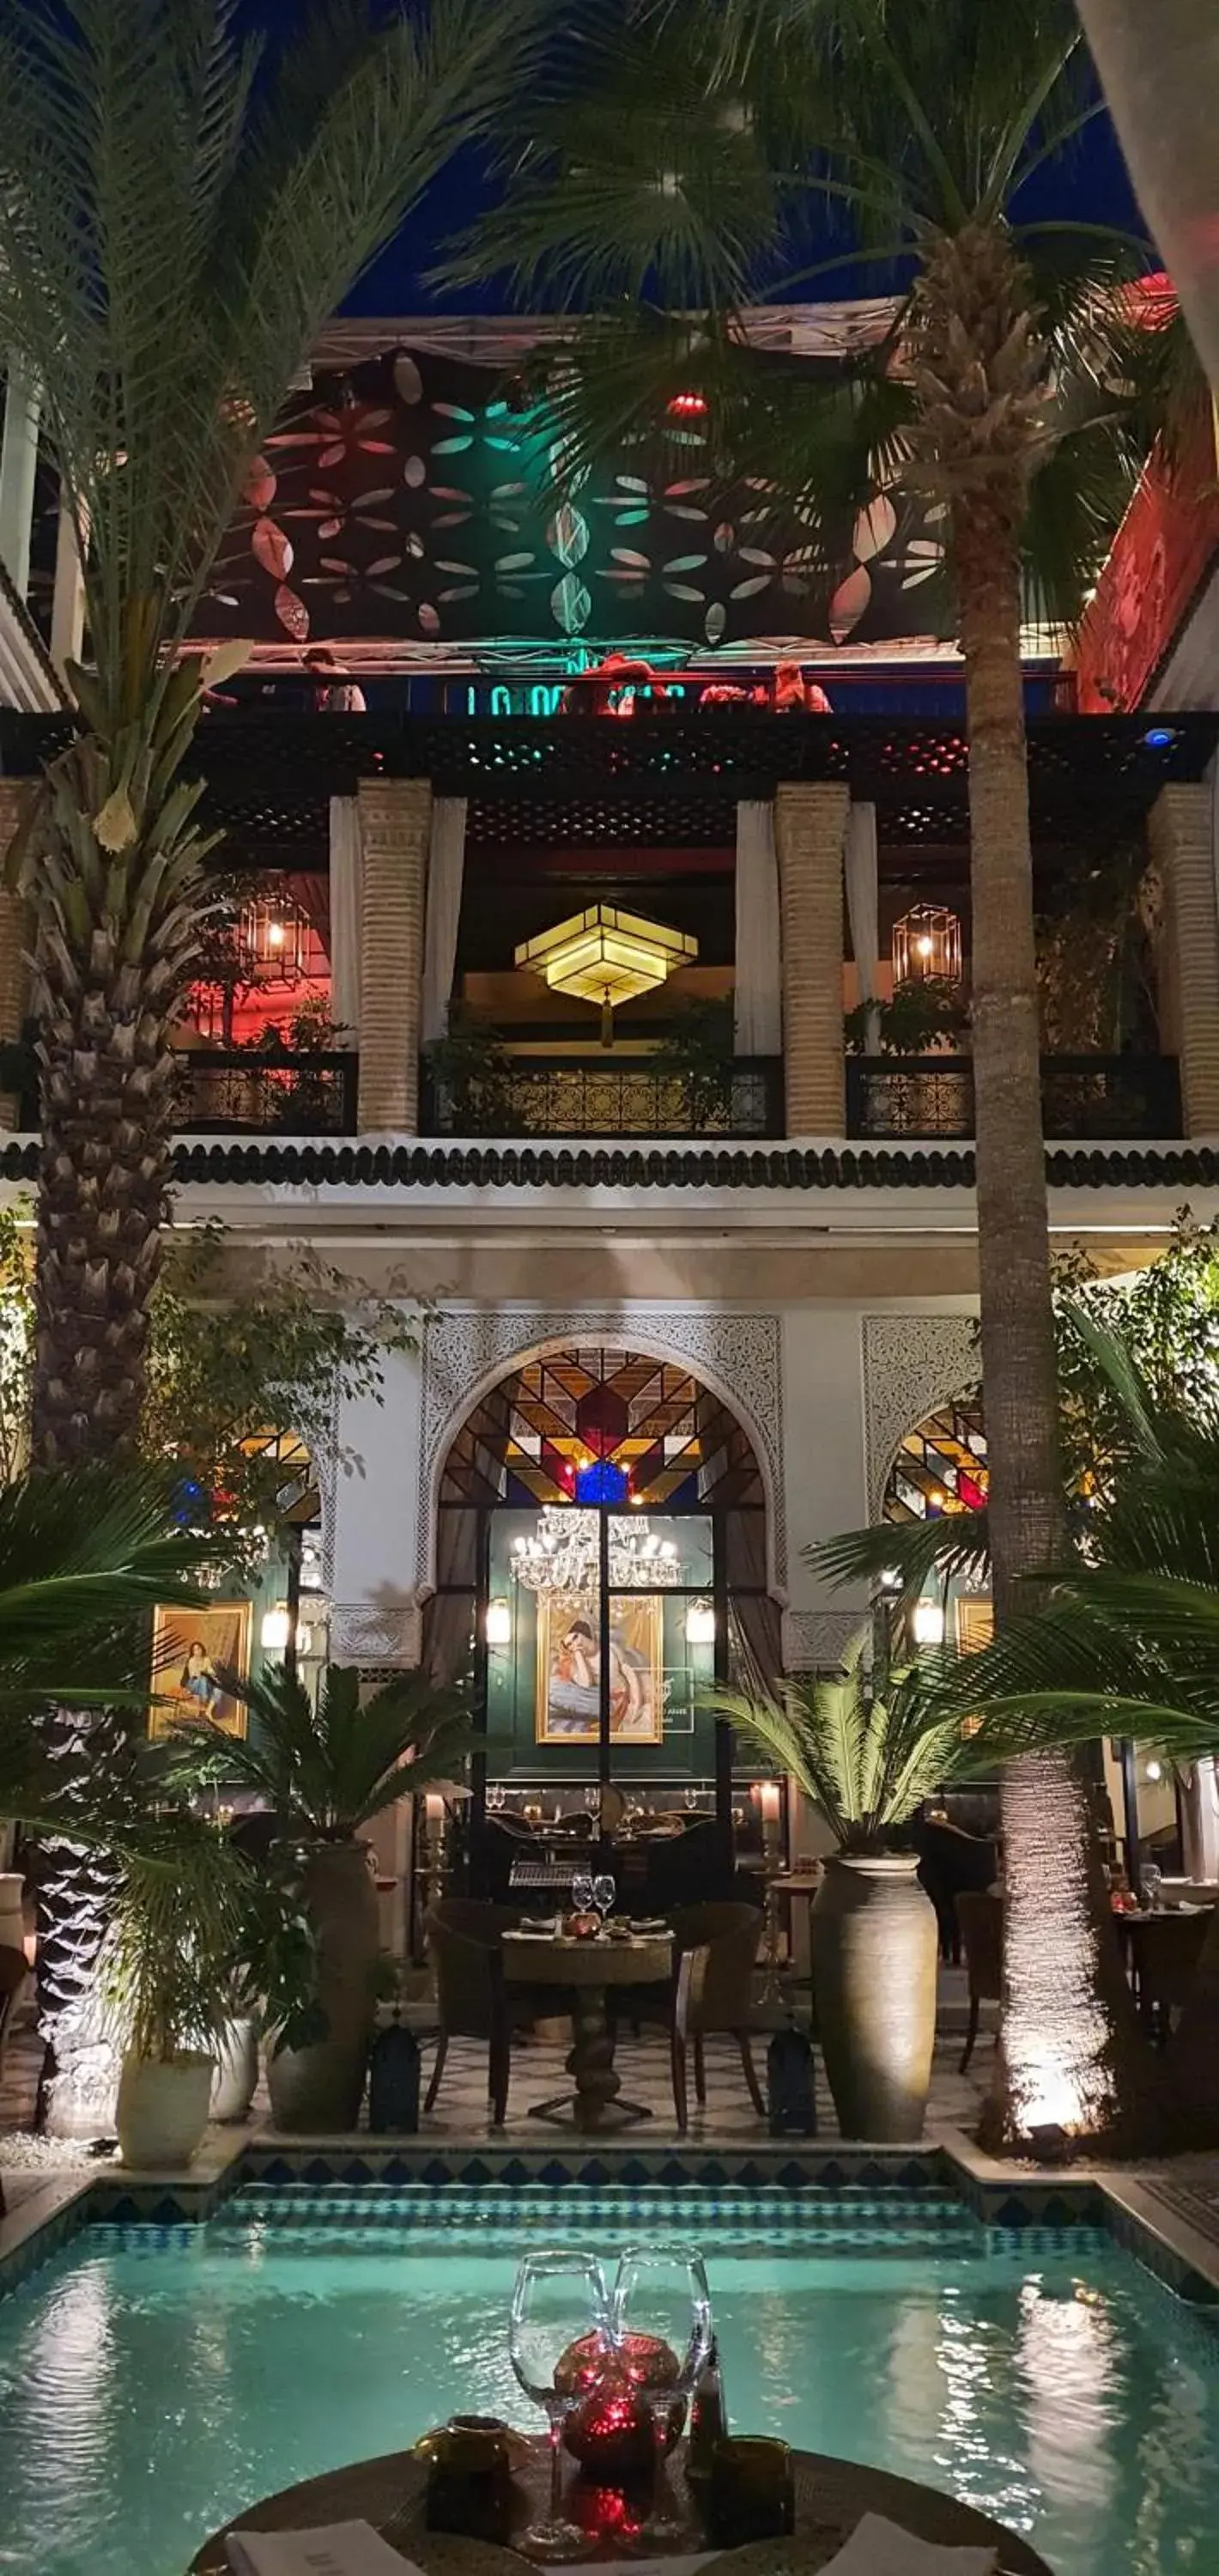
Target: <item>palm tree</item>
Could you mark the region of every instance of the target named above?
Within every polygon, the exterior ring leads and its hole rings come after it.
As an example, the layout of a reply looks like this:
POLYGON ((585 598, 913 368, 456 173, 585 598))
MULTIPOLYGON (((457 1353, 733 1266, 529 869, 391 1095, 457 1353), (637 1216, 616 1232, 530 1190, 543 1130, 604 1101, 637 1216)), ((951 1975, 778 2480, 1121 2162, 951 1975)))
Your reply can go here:
POLYGON ((136 1455, 152 1290, 168 1193, 173 1091, 171 1032, 199 948, 202 862, 215 838, 202 828, 190 757, 205 685, 245 658, 238 645, 207 661, 180 655, 218 547, 260 448, 323 323, 449 154, 480 127, 514 78, 526 76, 534 0, 439 0, 387 14, 358 0, 328 0, 268 51, 238 35, 236 0, 8 0, 0 24, 0 342, 41 390, 45 428, 83 560, 91 668, 69 670, 79 727, 52 766, 19 863, 36 915, 34 1005, 39 1025, 43 1135, 37 1254, 33 1455, 43 1465, 136 1455))
POLYGON ((1139 0, 1078 0, 1079 10, 1105 89, 1107 99, 1147 220, 1165 256, 1212 385, 1219 392, 1219 295, 1213 253, 1215 210, 1214 135, 1219 109, 1219 36, 1211 0, 1158 0, 1154 11, 1139 5, 1139 0))
MULTIPOLYGON (((1219 1754, 1219 1394, 1192 1395, 1188 1406, 1168 1404, 1117 1339, 1097 1336, 1130 1432, 1129 1462, 1090 1514, 1086 1551, 1056 1574, 1047 1599, 1030 1615, 1017 1615, 993 1644, 969 1659, 968 1672, 949 1673, 936 1697, 944 1717, 967 1706, 1004 1726, 1023 1720, 1029 1743, 1087 1741, 1113 1733, 1155 1743, 1173 1759, 1187 1762, 1219 1754)), ((1219 1912, 1215 1915, 1191 1996, 1167 2056, 1170 2104, 1181 2124, 1180 2144, 1209 2145, 1219 2140, 1219 1912)))
POLYGON ((366 1699, 356 1667, 328 1666, 316 1703, 295 1674, 275 1666, 258 1679, 233 1684, 255 1721, 251 1733, 239 1740, 207 1720, 175 1726, 170 1784, 192 1791, 215 1780, 253 1792, 278 1814, 291 1836, 321 1844, 350 1843, 387 1807, 452 1776, 475 1743, 462 1697, 415 1672, 399 1674, 366 1699))
MULTIPOLYGON (((1116 518, 1131 340, 1118 283, 1148 263, 1138 248, 1049 220, 1022 221, 1029 181, 1060 161, 1098 106, 1070 0, 936 0, 690 0, 657 0, 580 26, 569 75, 507 138, 508 193, 491 241, 466 249, 459 267, 512 258, 517 287, 543 288, 594 320, 572 328, 557 399, 560 428, 576 465, 625 426, 659 418, 678 387, 702 390, 723 474, 751 475, 801 524, 810 561, 825 566, 837 513, 899 488, 943 514, 965 680, 970 756, 974 1078, 981 1336, 991 1461, 990 1532, 997 1617, 1009 1616, 1023 1580, 1064 1550, 1042 1117, 1021 629, 1025 600, 1061 612, 1091 575, 1116 518), (871 344, 826 385, 824 368, 762 360, 749 349, 742 316, 760 268, 783 293, 847 262, 871 261, 894 295, 871 344), (827 239, 810 238, 810 208, 824 211, 827 239)), ((1072 1757, 1047 1754, 1005 1774, 1005 1830, 1012 1863, 1007 2034, 1013 2132, 1046 2123, 1036 2081, 1047 1928, 1041 1883, 1047 1849, 1056 1852, 1058 1987, 1078 2004, 1069 2080, 1054 2087, 1054 2122, 1098 2138, 1122 2126, 1118 1993, 1100 1973, 1106 1935, 1086 1780, 1072 1757)))

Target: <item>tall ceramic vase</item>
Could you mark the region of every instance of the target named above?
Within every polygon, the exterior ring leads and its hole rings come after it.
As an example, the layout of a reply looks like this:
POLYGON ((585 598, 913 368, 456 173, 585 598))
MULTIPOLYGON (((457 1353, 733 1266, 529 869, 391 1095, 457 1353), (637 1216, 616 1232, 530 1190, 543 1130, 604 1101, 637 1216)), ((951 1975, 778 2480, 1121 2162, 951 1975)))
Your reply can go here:
POLYGON ((893 2144, 914 2143, 921 2137, 928 2097, 935 2032, 938 1947, 935 1911, 916 1878, 916 1858, 838 1856, 826 1861, 823 1882, 811 1911, 812 1966, 818 2026, 826 2073, 843 2138, 893 2144))
POLYGON ((375 2018, 375 1971, 380 1945, 379 1908, 365 1843, 317 1844, 306 1854, 302 1892, 317 1940, 319 1998, 328 2024, 327 2037, 300 2049, 275 2049, 273 2034, 268 2046, 267 2078, 273 2123, 278 2130, 312 2134, 347 2132, 357 2127, 375 2018))

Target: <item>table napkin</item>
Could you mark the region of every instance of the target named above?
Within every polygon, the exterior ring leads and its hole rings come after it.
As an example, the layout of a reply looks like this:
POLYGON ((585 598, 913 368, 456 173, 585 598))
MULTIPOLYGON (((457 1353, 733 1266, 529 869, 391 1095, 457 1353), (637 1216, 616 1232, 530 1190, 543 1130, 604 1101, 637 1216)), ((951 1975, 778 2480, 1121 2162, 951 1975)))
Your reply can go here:
POLYGON ((870 2512, 862 2519, 840 2552, 825 2566, 821 2576, 997 2576, 997 2549, 990 2544, 957 2546, 930 2543, 907 2532, 882 2517, 870 2512))
POLYGON ((236 2532, 229 2535, 226 2545, 233 2576, 421 2576, 364 2520, 294 2532, 236 2532))

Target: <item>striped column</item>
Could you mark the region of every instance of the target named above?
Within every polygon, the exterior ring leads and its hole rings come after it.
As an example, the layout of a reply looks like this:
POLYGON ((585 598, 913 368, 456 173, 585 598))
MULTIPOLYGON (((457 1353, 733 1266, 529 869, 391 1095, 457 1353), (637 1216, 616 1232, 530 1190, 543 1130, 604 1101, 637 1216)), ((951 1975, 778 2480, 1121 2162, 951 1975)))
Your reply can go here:
POLYGON ((418 1133, 418 1072, 425 893, 432 796, 426 780, 361 780, 358 791, 362 860, 361 993, 358 1123, 360 1132, 418 1133))
MULTIPOLYGON (((0 1043, 9 1044, 20 1037, 29 1004, 29 971, 24 958, 30 943, 31 927, 27 905, 0 881, 0 1043)), ((24 819, 31 790, 27 781, 0 778, 0 871, 14 835, 24 819)), ((19 1104, 16 1096, 0 1089, 0 1130, 11 1130, 16 1126, 19 1104)))
POLYGON ((845 785, 780 785, 775 797, 775 835, 780 877, 784 1058, 787 1134, 792 1138, 842 1136, 845 1122, 843 1005, 842 1001, 844 845, 851 798, 845 785))
POLYGON ((1211 786, 1204 782, 1164 787, 1148 819, 1148 837, 1162 887, 1161 968, 1161 1012, 1165 1046, 1176 1050, 1179 1062, 1185 1136, 1219 1137, 1219 916, 1217 912, 1211 786))

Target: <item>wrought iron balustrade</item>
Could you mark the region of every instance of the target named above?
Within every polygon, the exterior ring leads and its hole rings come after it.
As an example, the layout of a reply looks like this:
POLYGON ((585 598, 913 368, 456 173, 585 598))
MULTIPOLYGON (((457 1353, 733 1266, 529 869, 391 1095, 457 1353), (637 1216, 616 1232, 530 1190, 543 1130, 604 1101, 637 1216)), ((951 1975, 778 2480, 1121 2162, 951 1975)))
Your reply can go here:
POLYGON ((424 1133, 438 1135, 652 1138, 769 1138, 784 1133, 782 1063, 778 1057, 739 1058, 724 1080, 659 1072, 646 1060, 609 1055, 583 1058, 512 1057, 506 1074, 450 1086, 434 1080, 425 1060, 423 1071, 424 1133))
MULTIPOLYGON (((1045 1135, 1053 1140, 1175 1138, 1182 1134, 1178 1064, 1174 1057, 1147 1055, 1115 1056, 1043 1056, 1041 1078, 1045 1135)), ((972 1061, 969 1057, 935 1054, 914 1058, 857 1056, 847 1061, 847 1133, 854 1138, 972 1139, 975 1131, 972 1061)))
POLYGON ((209 1049, 183 1051, 178 1069, 176 1127, 187 1133, 274 1133, 293 1136, 354 1135, 357 1129, 358 1054, 351 1052, 262 1051, 209 1049))

